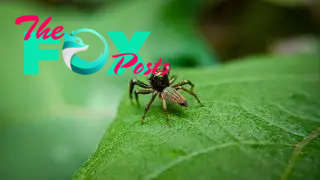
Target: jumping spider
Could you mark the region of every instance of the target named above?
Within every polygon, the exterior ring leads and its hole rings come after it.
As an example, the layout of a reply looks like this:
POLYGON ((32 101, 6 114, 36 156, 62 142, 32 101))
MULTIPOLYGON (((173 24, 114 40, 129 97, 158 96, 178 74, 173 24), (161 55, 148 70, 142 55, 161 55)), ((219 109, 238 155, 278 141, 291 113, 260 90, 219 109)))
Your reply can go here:
POLYGON ((129 92, 129 96, 132 102, 132 95, 135 84, 136 85, 144 89, 136 90, 134 92, 136 101, 139 106, 138 94, 152 94, 150 102, 146 105, 144 113, 141 119, 141 124, 143 124, 145 117, 156 97, 158 95, 160 99, 162 99, 163 104, 163 108, 166 115, 167 121, 169 120, 167 109, 167 101, 174 103, 176 103, 181 106, 188 107, 187 101, 177 90, 181 90, 185 91, 193 96, 198 102, 202 106, 203 106, 196 94, 193 92, 194 84, 188 80, 184 80, 181 82, 173 85, 173 84, 177 78, 176 74, 169 79, 169 72, 164 75, 159 74, 163 71, 156 71, 159 72, 156 76, 152 72, 148 80, 150 85, 146 84, 139 80, 134 78, 135 79, 130 80, 129 92), (185 85, 190 85, 191 89, 190 90, 183 87, 185 85))

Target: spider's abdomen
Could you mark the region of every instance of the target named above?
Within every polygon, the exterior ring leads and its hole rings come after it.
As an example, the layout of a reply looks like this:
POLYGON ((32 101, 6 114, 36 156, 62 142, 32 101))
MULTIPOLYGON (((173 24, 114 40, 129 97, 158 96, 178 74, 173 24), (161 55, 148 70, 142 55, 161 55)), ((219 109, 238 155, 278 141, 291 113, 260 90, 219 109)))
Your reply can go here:
POLYGON ((187 107, 188 105, 186 99, 175 89, 171 87, 166 87, 162 92, 162 98, 164 98, 164 99, 173 103, 176 103, 182 106, 183 106, 187 107))

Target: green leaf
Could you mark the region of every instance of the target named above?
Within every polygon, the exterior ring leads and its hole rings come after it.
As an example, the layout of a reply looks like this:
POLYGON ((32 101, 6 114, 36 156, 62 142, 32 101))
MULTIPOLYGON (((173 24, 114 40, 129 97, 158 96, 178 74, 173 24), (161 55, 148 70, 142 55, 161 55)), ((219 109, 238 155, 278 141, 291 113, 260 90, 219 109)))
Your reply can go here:
MULTIPOLYGON (((126 95, 120 105, 118 115, 102 139, 97 150, 83 167, 74 175, 74 179, 110 179, 130 180, 157 179, 243 179, 247 180, 268 179, 315 179, 320 177, 320 140, 318 136, 320 132, 320 88, 319 57, 305 56, 298 56, 294 57, 283 57, 253 58, 221 67, 197 69, 182 69, 173 71, 182 79, 188 79, 196 84, 195 91, 205 106, 201 108, 192 97, 182 92, 189 101, 189 107, 185 109, 169 104, 170 125, 166 124, 165 117, 162 111, 162 104, 160 100, 156 100, 146 118, 146 124, 140 126, 140 119, 145 108, 132 105, 126 95)), ((140 98, 141 104, 146 104, 151 97, 147 95, 140 98)), ((146 77, 141 77, 142 81, 146 77)))

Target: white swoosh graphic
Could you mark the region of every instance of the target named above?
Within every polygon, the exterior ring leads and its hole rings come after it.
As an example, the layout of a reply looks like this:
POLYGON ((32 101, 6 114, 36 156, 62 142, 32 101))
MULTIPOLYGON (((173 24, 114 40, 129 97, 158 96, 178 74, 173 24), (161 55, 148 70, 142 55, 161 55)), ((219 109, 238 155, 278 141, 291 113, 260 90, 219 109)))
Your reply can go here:
POLYGON ((87 47, 77 48, 67 48, 62 50, 62 53, 64 61, 68 67, 68 68, 72 70, 71 67, 71 59, 74 54, 80 51, 84 51, 88 49, 89 45, 85 46, 87 47))

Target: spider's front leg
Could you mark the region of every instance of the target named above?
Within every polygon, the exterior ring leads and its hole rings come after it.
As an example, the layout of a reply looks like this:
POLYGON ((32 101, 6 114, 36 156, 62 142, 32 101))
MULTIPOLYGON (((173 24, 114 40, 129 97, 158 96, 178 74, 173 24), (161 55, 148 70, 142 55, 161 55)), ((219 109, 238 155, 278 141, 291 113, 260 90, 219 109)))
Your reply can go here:
POLYGON ((137 105, 140 106, 139 99, 138 95, 141 94, 149 94, 155 91, 152 89, 142 89, 140 90, 135 90, 134 94, 135 92, 135 97, 137 105))
POLYGON ((157 91, 153 91, 152 97, 148 104, 146 105, 144 113, 141 119, 141 124, 145 123, 144 122, 145 117, 148 112, 150 108, 150 107, 154 101, 156 97, 158 94, 158 92, 157 91))
POLYGON ((152 88, 151 86, 146 84, 141 81, 138 80, 134 78, 135 79, 131 79, 129 85, 129 95, 131 102, 132 100, 132 95, 135 84, 136 85, 143 88, 147 89, 152 88))
POLYGON ((202 107, 203 105, 196 94, 192 91, 187 89, 182 86, 178 86, 174 88, 177 90, 181 90, 180 89, 192 95, 198 102, 202 107))
POLYGON ((162 100, 163 104, 163 109, 166 116, 167 122, 169 122, 169 117, 167 107, 167 103, 164 97, 163 98, 163 94, 161 92, 160 96, 162 100))
POLYGON ((194 86, 195 86, 191 81, 187 80, 183 80, 183 81, 172 86, 173 87, 175 88, 179 86, 190 85, 191 87, 191 92, 194 92, 194 86))

